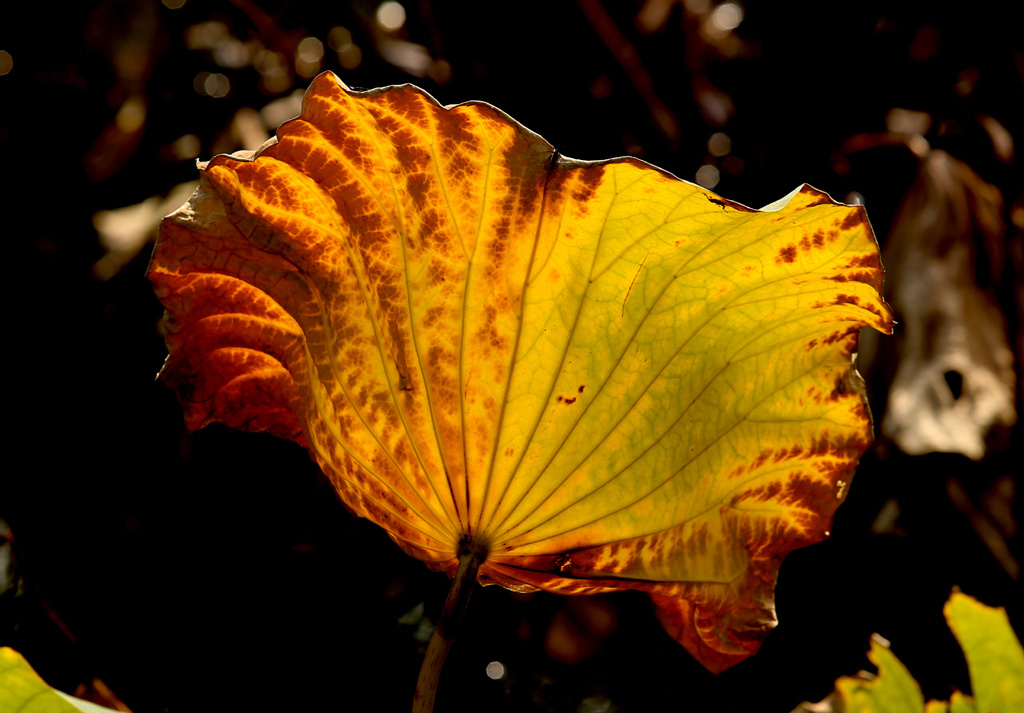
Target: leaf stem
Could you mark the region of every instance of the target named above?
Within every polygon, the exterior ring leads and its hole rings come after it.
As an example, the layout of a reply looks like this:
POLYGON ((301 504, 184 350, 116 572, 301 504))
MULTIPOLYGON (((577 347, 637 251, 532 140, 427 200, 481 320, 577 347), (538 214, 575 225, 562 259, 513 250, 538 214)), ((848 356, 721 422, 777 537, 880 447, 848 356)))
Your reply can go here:
POLYGON ((472 537, 466 537, 460 545, 459 564, 440 619, 428 645, 415 690, 412 713, 431 713, 433 706, 443 663, 464 615, 475 584, 480 565, 485 561, 488 554, 488 546, 472 537))

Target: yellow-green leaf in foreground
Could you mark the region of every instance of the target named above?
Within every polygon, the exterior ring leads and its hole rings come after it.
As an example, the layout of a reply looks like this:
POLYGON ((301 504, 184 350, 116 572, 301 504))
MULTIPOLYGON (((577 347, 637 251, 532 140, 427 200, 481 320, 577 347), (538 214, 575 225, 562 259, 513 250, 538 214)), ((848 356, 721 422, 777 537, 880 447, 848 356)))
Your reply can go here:
POLYGON ((1005 609, 989 607, 960 592, 953 592, 943 611, 949 625, 964 652, 967 661, 975 703, 978 711, 989 713, 1011 713, 1024 711, 1024 649, 1010 626, 1005 609))
POLYGON ((836 680, 836 694, 841 705, 837 708, 845 713, 923 713, 925 703, 920 687, 906 668, 879 637, 873 636, 867 658, 878 668, 878 675, 868 681, 858 677, 846 677, 836 680))
POLYGON ((843 713, 970 713, 1018 713, 1024 710, 1024 649, 1010 626, 1005 609, 989 607, 962 593, 954 590, 944 608, 944 614, 967 659, 973 698, 955 690, 949 702, 932 700, 925 704, 918 683, 878 636, 873 637, 868 657, 878 670, 877 676, 866 680, 860 677, 843 677, 836 681, 834 694, 817 705, 804 704, 796 711, 831 710, 843 713))
POLYGON ((107 708, 68 695, 48 686, 17 651, 7 647, 0 647, 0 713, 113 713, 112 709, 107 708))
POLYGON ((257 152, 217 157, 201 165, 200 186, 189 202, 164 222, 149 274, 165 312, 169 353, 161 378, 178 391, 190 429, 215 422, 290 438, 307 447, 352 511, 379 524, 405 551, 452 576, 468 547, 482 553, 478 581, 510 588, 579 594, 634 589, 650 592, 667 630, 710 669, 721 670, 752 654, 775 621, 772 589, 784 554, 824 538, 872 433, 862 385, 852 362, 859 328, 891 331, 891 314, 879 295, 883 272, 863 207, 840 205, 807 185, 761 212, 738 205, 631 157, 586 163, 561 156, 545 141, 487 103, 444 107, 411 85, 355 93, 327 72, 308 89, 302 113, 257 152))
POLYGON ((925 706, 925 713, 978 713, 978 710, 971 698, 958 691, 954 691, 951 696, 950 701, 943 701, 929 700, 925 706))

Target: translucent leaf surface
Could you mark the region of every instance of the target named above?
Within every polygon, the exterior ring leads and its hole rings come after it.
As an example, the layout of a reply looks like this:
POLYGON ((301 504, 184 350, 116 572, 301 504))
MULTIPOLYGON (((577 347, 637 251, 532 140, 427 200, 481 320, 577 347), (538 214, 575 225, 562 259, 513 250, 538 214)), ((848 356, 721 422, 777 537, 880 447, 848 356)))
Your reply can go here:
POLYGON ((73 697, 51 688, 36 673, 21 654, 8 647, 0 647, 0 713, 111 713, 112 709, 107 708, 73 697))
POLYGON ((921 713, 926 707, 920 687, 905 667, 886 645, 881 642, 876 637, 872 639, 868 657, 878 670, 878 675, 870 680, 853 677, 844 677, 836 681, 836 691, 840 704, 839 709, 847 713, 921 713))
POLYGON ((165 308, 169 357, 161 376, 178 391, 191 429, 217 420, 245 430, 266 430, 306 445, 351 510, 378 523, 406 552, 451 575, 461 547, 473 539, 490 552, 478 575, 483 583, 577 594, 629 589, 650 591, 669 632, 711 669, 720 670, 751 654, 774 622, 773 589, 779 562, 788 551, 823 539, 872 432, 853 356, 859 327, 890 331, 890 312, 879 296, 882 274, 877 247, 862 207, 839 205, 805 185, 765 211, 753 211, 631 158, 587 163, 561 157, 549 144, 493 107, 478 102, 445 108, 411 85, 352 93, 330 73, 319 76, 306 94, 303 113, 254 155, 219 156, 201 166, 200 186, 187 205, 165 220, 149 273, 165 308))
POLYGON ((932 700, 928 701, 925 707, 925 713, 979 713, 972 698, 958 691, 953 691, 949 702, 932 700))
POLYGON ((998 713, 1010 713, 1014 711, 1024 711, 1024 650, 1009 624, 1005 609, 989 607, 960 592, 954 592, 944 607, 944 614, 966 657, 976 706, 979 711, 998 713))
POLYGON ((973 697, 954 690, 949 701, 930 700, 925 705, 919 684, 879 637, 873 637, 868 657, 878 670, 878 675, 866 679, 862 676, 837 678, 834 694, 816 704, 804 703, 794 711, 840 711, 844 713, 998 713, 1014 713, 1024 710, 1024 649, 1012 630, 1005 609, 989 607, 958 591, 953 591, 944 608, 944 614, 967 659, 973 697))

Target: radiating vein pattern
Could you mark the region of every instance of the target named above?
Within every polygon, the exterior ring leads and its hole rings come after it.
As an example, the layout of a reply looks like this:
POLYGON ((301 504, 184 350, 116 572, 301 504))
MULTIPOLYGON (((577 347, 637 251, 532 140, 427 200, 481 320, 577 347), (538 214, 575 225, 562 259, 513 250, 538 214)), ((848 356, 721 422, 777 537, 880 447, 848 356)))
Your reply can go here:
POLYGON ((853 356, 860 327, 890 331, 891 315, 880 296, 882 265, 862 207, 842 206, 806 185, 762 212, 743 208, 632 158, 587 163, 561 158, 548 143, 486 103, 445 107, 413 86, 352 93, 329 72, 313 81, 300 115, 255 154, 216 157, 202 166, 200 187, 188 203, 164 222, 149 274, 165 308, 169 357, 161 376, 178 391, 191 429, 217 420, 240 429, 271 432, 306 446, 353 511, 378 523, 407 552, 451 574, 464 537, 482 538, 491 548, 479 579, 513 588, 575 593, 636 589, 650 591, 666 629, 708 667, 718 671, 751 654, 774 622, 772 594, 779 564, 786 552, 824 538, 872 430, 853 356))

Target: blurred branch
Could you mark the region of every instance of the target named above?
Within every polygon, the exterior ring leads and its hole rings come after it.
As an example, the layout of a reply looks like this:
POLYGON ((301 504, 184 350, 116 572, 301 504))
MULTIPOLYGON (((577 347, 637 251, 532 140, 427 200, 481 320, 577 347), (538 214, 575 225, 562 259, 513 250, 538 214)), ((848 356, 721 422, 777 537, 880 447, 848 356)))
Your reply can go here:
POLYGON ((229 0, 229 2, 245 15, 257 30, 263 40, 265 46, 283 54, 289 58, 294 58, 296 54, 298 45, 284 33, 280 31, 278 24, 273 17, 251 0, 229 0))
POLYGON ((946 490, 951 502, 968 520, 982 542, 1013 581, 1017 581, 1020 576, 1021 567, 1011 553, 1009 545, 1000 530, 987 513, 976 507, 968 493, 955 477, 950 477, 946 483, 946 490))
POLYGON ((680 135, 679 121, 675 115, 655 92, 653 80, 634 45, 627 40, 605 9, 599 0, 578 0, 578 4, 602 41, 626 73, 646 103, 657 128, 668 140, 673 149, 677 148, 680 135))

